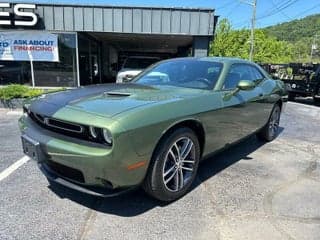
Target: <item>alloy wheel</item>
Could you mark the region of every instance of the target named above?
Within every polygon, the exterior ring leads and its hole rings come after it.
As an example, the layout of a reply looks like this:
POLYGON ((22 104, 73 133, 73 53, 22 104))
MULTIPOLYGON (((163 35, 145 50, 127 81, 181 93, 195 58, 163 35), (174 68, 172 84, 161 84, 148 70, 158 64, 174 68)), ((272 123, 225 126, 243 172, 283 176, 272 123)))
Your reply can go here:
POLYGON ((279 127, 280 117, 280 110, 279 108, 275 108, 271 116, 269 123, 269 130, 270 136, 274 137, 277 132, 279 127))
POLYGON ((174 192, 180 191, 191 179, 194 171, 194 166, 196 157, 195 146, 192 140, 188 137, 182 137, 175 141, 170 147, 166 154, 164 163, 163 168, 163 182, 167 190, 174 192))

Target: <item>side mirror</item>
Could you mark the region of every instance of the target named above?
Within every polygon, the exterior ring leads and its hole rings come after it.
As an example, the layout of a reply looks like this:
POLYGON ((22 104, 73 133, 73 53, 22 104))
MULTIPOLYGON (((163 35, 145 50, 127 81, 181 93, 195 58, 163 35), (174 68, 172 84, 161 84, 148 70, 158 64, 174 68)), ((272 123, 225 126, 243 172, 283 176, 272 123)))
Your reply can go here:
POLYGON ((246 91, 254 89, 256 86, 256 84, 252 81, 246 80, 242 80, 238 83, 237 88, 240 90, 246 91))
POLYGON ((229 100, 241 90, 244 91, 248 91, 253 89, 257 86, 256 85, 254 82, 247 80, 241 80, 238 84, 236 88, 231 92, 226 93, 224 97, 225 102, 226 101, 229 100))

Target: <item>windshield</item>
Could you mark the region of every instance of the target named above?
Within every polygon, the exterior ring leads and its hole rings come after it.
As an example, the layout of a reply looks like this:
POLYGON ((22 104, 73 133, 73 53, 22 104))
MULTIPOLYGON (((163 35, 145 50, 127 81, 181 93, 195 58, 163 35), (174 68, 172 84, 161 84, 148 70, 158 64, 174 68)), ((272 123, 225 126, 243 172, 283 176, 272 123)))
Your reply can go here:
POLYGON ((190 88, 205 89, 212 89, 215 85, 218 79, 222 69, 223 65, 220 63, 216 62, 199 60, 195 59, 181 59, 177 60, 174 60, 162 62, 147 70, 136 78, 134 82, 146 85, 166 85, 182 87, 190 88))
POLYGON ((160 60, 157 58, 128 58, 125 63, 123 67, 123 68, 138 69, 144 69, 156 62, 160 60))

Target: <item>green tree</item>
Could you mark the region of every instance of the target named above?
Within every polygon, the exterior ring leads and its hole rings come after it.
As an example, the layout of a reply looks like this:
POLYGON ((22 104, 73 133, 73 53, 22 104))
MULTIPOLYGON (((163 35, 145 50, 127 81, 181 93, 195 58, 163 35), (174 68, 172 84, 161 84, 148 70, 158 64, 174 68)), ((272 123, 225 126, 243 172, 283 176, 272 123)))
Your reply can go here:
MULTIPOLYGON (((217 28, 216 33, 213 40, 210 45, 210 55, 213 56, 240 57, 240 58, 249 59, 250 43, 250 31, 246 29, 237 30, 233 30, 231 25, 227 19, 222 19, 219 24, 217 28)), ((286 63, 292 61, 293 50, 292 45, 287 42, 283 41, 279 41, 274 37, 267 36, 262 30, 255 30, 255 40, 254 61, 264 63, 286 63)))

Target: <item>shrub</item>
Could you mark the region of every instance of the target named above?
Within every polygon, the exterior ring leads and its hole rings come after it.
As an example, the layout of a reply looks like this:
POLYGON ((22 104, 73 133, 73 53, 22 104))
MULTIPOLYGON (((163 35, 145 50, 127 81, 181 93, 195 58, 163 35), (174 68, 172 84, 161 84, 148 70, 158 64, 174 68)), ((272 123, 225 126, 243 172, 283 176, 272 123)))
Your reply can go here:
POLYGON ((15 98, 30 98, 38 96, 44 93, 44 90, 40 89, 35 89, 27 87, 27 86, 15 84, 14 84, 1 88, 0 89, 0 99, 3 100, 9 100, 15 98))

